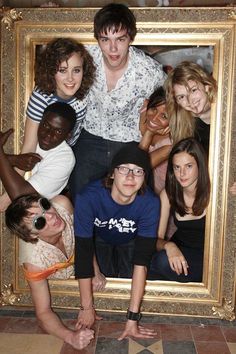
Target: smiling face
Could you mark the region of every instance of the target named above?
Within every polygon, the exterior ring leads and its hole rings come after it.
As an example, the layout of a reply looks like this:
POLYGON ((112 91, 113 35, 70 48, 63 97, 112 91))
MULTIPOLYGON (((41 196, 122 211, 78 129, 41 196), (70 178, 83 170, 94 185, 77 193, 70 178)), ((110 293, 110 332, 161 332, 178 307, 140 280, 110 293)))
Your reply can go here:
POLYGON ((175 84, 173 88, 174 90, 174 94, 177 104, 187 111, 190 111, 193 115, 201 118, 205 114, 210 111, 210 107, 211 105, 208 96, 207 92, 209 88, 207 85, 205 86, 201 83, 190 80, 186 83, 188 83, 188 87, 183 85, 175 84))
POLYGON ((38 132, 38 140, 40 148, 44 150, 49 150, 54 148, 60 144, 69 137, 71 127, 69 121, 65 118, 64 118, 53 112, 48 111, 50 112, 45 113, 39 125, 38 132))
POLYGON ((56 88, 56 94, 61 98, 67 100, 74 96, 77 91, 80 88, 83 76, 83 60, 79 53, 73 53, 71 57, 66 61, 60 63, 57 73, 55 74, 56 88))
POLYGON ((117 32, 107 31, 107 33, 102 32, 99 37, 98 42, 102 52, 105 65, 111 70, 119 70, 125 67, 127 63, 128 59, 129 51, 129 47, 131 40, 128 34, 127 35, 127 30, 121 30, 117 32))
POLYGON ((183 188, 183 189, 187 189, 191 188, 191 190, 195 190, 198 178, 198 166, 196 161, 194 157, 184 151, 185 152, 180 152, 174 155, 172 161, 174 174, 177 180, 183 188))
POLYGON ((28 210, 28 216, 24 218, 24 222, 26 227, 30 230, 32 231, 30 235, 34 238, 38 237, 40 239, 51 244, 55 244, 60 236, 65 227, 65 223, 64 221, 53 207, 51 205, 51 208, 43 213, 44 217, 45 217, 46 223, 44 227, 40 230, 36 230, 33 226, 33 220, 34 220, 36 216, 41 216, 42 214, 42 210, 39 205, 38 203, 33 203, 32 208, 31 206, 28 210))
POLYGON ((169 125, 166 110, 166 106, 167 105, 163 104, 157 106, 149 108, 146 113, 146 125, 147 129, 154 133, 154 134, 158 134, 158 130, 163 129, 164 129, 169 125))
MULTIPOLYGON (((144 174, 140 176, 135 176, 131 170, 130 172, 126 175, 119 172, 118 168, 115 168, 112 177, 114 179, 111 191, 112 198, 119 204, 130 204, 135 198, 138 192, 142 186, 144 182, 145 176, 145 174, 144 174)), ((127 167, 132 170, 137 168, 142 170, 142 168, 134 164, 129 163, 131 164, 122 164, 119 166, 126 167, 127 167)))

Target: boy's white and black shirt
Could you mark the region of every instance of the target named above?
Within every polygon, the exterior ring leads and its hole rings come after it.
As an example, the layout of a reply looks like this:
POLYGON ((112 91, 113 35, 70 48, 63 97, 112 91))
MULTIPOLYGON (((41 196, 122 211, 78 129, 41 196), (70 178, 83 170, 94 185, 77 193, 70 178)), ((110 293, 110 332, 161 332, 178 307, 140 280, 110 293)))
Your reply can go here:
POLYGON ((84 128, 90 133, 108 140, 124 142, 135 141, 140 141, 141 135, 140 136, 139 126, 140 110, 146 98, 147 100, 157 87, 162 86, 166 78, 165 74, 160 63, 145 54, 143 51, 131 46, 129 49, 129 61, 127 69, 123 76, 119 79, 115 88, 108 92, 107 87, 102 53, 98 45, 92 45, 86 47, 92 56, 96 66, 96 79, 90 90, 88 97, 88 103, 86 117, 84 123, 84 128))

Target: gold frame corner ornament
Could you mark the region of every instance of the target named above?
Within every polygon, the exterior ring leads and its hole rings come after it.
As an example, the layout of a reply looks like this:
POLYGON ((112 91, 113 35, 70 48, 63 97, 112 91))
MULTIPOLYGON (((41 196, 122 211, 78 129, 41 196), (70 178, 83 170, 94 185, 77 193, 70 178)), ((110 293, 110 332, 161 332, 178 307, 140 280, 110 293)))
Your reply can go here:
POLYGON ((13 29, 14 22, 21 20, 22 20, 22 12, 18 12, 16 9, 6 8, 2 7, 4 8, 1 8, 1 20, 3 24, 5 24, 7 30, 9 30, 9 31, 13 29))
POLYGON ((235 320, 235 309, 232 305, 232 301, 230 301, 224 298, 221 306, 214 306, 212 307, 213 315, 218 317, 218 318, 226 320, 231 321, 235 320))
POLYGON ((15 305, 20 302, 21 296, 19 295, 14 294, 13 289, 13 285, 11 284, 4 284, 3 286, 3 290, 0 294, 0 302, 1 306, 15 305))

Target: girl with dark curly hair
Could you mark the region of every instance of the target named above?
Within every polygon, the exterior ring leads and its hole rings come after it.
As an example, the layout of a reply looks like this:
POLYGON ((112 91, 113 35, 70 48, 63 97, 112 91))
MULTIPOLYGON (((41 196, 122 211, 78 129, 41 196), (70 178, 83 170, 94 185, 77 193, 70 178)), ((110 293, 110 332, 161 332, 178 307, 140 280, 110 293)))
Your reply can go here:
MULTIPOLYGON (((58 38, 51 41, 39 51, 35 66, 35 86, 29 100, 26 115, 25 129, 22 153, 35 152, 38 141, 37 136, 37 131, 45 109, 49 105, 58 101, 67 103, 76 111, 76 123, 71 135, 67 142, 72 146, 74 145, 79 136, 86 113, 87 105, 87 94, 94 80, 95 74, 95 67, 91 56, 82 44, 71 38, 58 38)), ((0 211, 4 211, 10 203, 10 200, 6 193, 0 197, 1 203, 0 211)), ((18 172, 23 176, 23 172, 19 170, 18 172)))

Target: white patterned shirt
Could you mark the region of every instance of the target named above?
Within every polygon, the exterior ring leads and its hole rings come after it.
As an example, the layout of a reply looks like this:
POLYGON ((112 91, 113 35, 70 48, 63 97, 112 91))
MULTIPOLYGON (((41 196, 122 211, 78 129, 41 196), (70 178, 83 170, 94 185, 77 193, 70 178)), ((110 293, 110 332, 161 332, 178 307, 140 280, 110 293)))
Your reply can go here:
POLYGON ((141 50, 131 46, 129 49, 129 60, 127 69, 123 75, 118 81, 115 88, 109 92, 107 87, 102 53, 98 45, 92 45, 86 47, 92 56, 96 66, 96 79, 90 90, 88 97, 88 103, 86 116, 84 122, 84 128, 90 133, 108 140, 123 142, 136 141, 140 141, 141 137, 139 126, 140 111, 145 99, 149 98, 152 93, 157 87, 162 86, 165 80, 166 76, 160 63, 148 56, 141 50))

